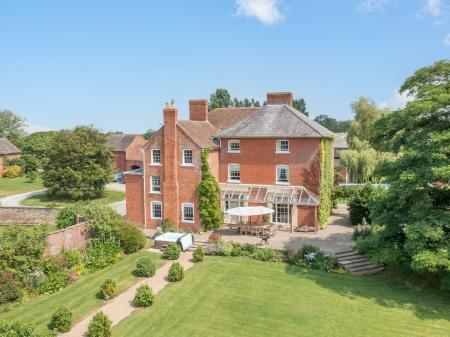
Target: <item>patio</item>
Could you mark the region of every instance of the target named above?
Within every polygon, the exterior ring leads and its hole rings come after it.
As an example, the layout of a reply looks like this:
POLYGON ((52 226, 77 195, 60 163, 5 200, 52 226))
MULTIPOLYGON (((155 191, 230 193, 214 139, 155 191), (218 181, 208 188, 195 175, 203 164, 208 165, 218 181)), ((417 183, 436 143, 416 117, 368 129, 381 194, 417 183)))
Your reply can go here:
MULTIPOLYGON (((275 249, 299 249, 305 244, 309 244, 317 246, 324 251, 334 253, 349 250, 354 246, 354 241, 352 237, 353 233, 353 229, 349 222, 347 204, 339 204, 330 217, 326 227, 316 233, 312 232, 300 232, 276 231, 276 234, 269 239, 269 246, 275 249)), ((262 238, 253 236, 231 233, 226 225, 219 230, 225 242, 252 243, 259 244, 262 238)), ((195 242, 207 242, 211 232, 194 234, 195 242)))

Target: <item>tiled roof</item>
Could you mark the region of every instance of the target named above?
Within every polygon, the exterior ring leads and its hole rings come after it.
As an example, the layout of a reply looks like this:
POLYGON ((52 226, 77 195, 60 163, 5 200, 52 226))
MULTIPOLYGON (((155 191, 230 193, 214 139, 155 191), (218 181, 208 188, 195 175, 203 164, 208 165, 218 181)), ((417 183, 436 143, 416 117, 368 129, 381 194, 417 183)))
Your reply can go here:
POLYGON ((210 122, 206 121, 179 120, 178 125, 196 144, 202 148, 217 148, 218 144, 215 143, 212 138, 217 131, 217 130, 210 122))
POLYGON ((336 136, 334 142, 334 147, 336 148, 340 148, 345 149, 349 148, 347 141, 347 133, 336 133, 336 136))
POLYGON ((215 109, 208 114, 208 120, 216 129, 221 130, 228 128, 245 118, 254 113, 258 111, 259 108, 251 107, 247 107, 245 108, 219 108, 215 109))
POLYGON ((253 108, 255 111, 239 121, 235 124, 223 129, 215 135, 218 137, 226 138, 233 137, 252 137, 256 138, 261 137, 284 137, 288 138, 297 137, 334 137, 333 133, 316 122, 310 119, 292 107, 285 105, 269 105, 269 106, 258 108, 253 108))
POLYGON ((20 149, 18 148, 10 142, 9 141, 8 139, 4 138, 0 138, 0 155, 14 154, 21 153, 20 149))
POLYGON ((111 134, 108 136, 107 145, 110 147, 115 151, 125 151, 132 142, 136 136, 135 134, 111 134))

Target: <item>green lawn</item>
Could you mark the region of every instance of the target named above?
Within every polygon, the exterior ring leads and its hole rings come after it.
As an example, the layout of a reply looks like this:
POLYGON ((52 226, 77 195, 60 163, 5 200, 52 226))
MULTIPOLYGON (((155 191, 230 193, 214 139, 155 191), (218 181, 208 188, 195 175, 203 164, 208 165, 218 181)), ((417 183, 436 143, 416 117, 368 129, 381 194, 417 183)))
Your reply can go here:
MULTIPOLYGON (((76 202, 69 195, 65 193, 58 193, 57 195, 51 196, 47 194, 43 194, 35 195, 23 200, 20 205, 31 206, 59 207, 63 207, 72 204, 76 202)), ((120 191, 109 190, 105 190, 101 196, 93 199, 88 199, 89 204, 105 205, 124 200, 125 198, 125 193, 120 191)))
POLYGON ((42 189, 44 188, 40 179, 38 179, 34 182, 28 182, 28 179, 25 177, 18 177, 16 178, 0 178, 0 198, 3 197, 15 194, 23 193, 32 191, 42 189))
POLYGON ((187 272, 184 280, 175 284, 171 284, 159 293, 152 307, 138 310, 114 328, 113 336, 141 337, 152 336, 293 336, 409 336, 422 336, 427 337, 448 336, 450 329, 450 301, 441 294, 424 286, 420 287, 405 276, 401 276, 387 272, 376 276, 358 277, 309 270, 280 263, 266 263, 244 258, 234 258, 208 257, 206 262, 200 263, 187 272))
POLYGON ((159 254, 151 253, 144 251, 138 253, 126 256, 116 264, 99 271, 89 274, 57 293, 49 295, 43 295, 17 306, 6 312, 1 312, 2 308, 0 305, 0 321, 6 321, 10 322, 18 320, 25 323, 29 323, 34 326, 37 332, 46 333, 49 331, 47 327, 52 314, 60 305, 64 305, 73 312, 75 321, 78 321, 105 303, 105 301, 96 297, 101 285, 106 279, 110 278, 116 281, 119 291, 122 292, 138 281, 138 278, 132 275, 137 259, 142 256, 147 255, 151 257, 159 268, 163 263, 159 254))

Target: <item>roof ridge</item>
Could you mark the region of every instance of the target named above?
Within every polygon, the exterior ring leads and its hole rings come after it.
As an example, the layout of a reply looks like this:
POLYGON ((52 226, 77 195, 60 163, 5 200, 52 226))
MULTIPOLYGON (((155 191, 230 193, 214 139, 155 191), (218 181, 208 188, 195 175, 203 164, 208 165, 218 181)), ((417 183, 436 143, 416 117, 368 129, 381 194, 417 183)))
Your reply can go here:
MULTIPOLYGON (((308 118, 309 117, 305 115, 296 109, 292 107, 285 104, 283 104, 284 109, 285 108, 303 122, 313 130, 323 137, 331 137, 323 134, 323 133, 310 123, 312 120, 308 118)), ((330 131, 334 136, 335 136, 334 132, 330 131)))

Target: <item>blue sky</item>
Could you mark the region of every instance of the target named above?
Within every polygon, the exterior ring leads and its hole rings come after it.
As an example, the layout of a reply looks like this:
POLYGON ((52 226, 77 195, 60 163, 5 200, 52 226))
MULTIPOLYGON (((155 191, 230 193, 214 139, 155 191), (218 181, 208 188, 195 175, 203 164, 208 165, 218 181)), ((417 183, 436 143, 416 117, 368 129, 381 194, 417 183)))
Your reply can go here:
POLYGON ((450 0, 282 0, 103 1, 40 1, 0 0, 0 109, 10 109, 27 119, 30 125, 54 129, 69 128, 79 124, 92 124, 106 131, 142 132, 149 128, 159 128, 164 102, 174 98, 181 118, 187 118, 187 99, 206 98, 218 87, 227 88, 234 97, 263 99, 267 91, 293 91, 296 97, 304 97, 311 116, 326 113, 338 119, 351 118, 350 103, 360 95, 369 96, 381 105, 400 106, 406 98, 394 94, 405 78, 418 68, 450 56, 450 0))

